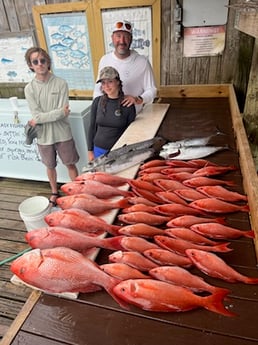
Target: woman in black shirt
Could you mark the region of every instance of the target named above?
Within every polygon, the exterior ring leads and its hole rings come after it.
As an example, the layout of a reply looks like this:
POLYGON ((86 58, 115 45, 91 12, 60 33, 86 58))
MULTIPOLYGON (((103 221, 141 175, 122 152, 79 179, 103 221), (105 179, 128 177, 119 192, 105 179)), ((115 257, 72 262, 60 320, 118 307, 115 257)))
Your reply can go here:
POLYGON ((87 139, 88 147, 88 159, 90 161, 110 150, 131 122, 135 121, 136 114, 135 105, 125 106, 122 103, 124 98, 124 94, 122 88, 122 83, 117 70, 110 66, 107 66, 102 69, 100 73, 100 77, 97 83, 101 82, 101 87, 103 92, 103 96, 96 97, 93 101, 91 108, 91 115, 88 135, 87 139))

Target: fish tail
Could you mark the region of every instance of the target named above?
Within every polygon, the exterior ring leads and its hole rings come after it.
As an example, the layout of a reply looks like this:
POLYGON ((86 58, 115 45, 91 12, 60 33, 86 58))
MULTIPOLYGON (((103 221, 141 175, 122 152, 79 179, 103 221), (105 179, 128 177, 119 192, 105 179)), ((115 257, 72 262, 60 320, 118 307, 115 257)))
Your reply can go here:
POLYGON ((111 225, 107 228, 107 232, 112 235, 115 236, 120 235, 118 231, 121 227, 122 226, 116 225, 111 225))
POLYGON ((121 200, 120 199, 117 203, 117 206, 120 208, 126 208, 132 205, 129 203, 129 198, 125 198, 121 200))
POLYGON ((225 218, 221 217, 217 218, 215 218, 215 222, 217 222, 224 225, 225 223, 226 225, 226 221, 225 218))
POLYGON ((247 284, 258 284, 258 278, 249 277, 243 276, 243 279, 241 281, 247 284))
POLYGON ((243 236, 249 238, 255 238, 255 234, 253 230, 251 230, 243 232, 243 236))
POLYGON ((220 314, 225 315, 223 316, 233 317, 237 315, 236 313, 232 312, 225 308, 224 304, 223 306, 223 301, 229 292, 228 290, 224 289, 219 289, 225 291, 220 291, 209 296, 205 297, 203 297, 204 301, 204 308, 210 311, 220 314))
POLYGON ((241 211, 245 212, 249 212, 250 210, 249 205, 245 205, 241 207, 241 211))
POLYGON ((234 186, 237 184, 233 181, 229 180, 230 181, 224 181, 224 184, 228 186, 234 186))
POLYGON ((229 242, 224 242, 226 243, 222 243, 218 245, 213 246, 214 250, 214 251, 223 252, 229 252, 233 250, 234 249, 228 248, 228 245, 232 244, 229 242))

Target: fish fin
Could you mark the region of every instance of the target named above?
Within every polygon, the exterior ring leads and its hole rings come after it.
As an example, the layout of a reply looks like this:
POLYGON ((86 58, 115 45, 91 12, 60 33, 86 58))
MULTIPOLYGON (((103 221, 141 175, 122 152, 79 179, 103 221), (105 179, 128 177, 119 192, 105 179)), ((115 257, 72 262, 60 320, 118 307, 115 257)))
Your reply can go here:
POLYGON ((243 236, 249 238, 255 238, 255 234, 253 230, 248 230, 250 231, 245 231, 243 232, 243 236))
POLYGON ((205 300, 204 307, 206 309, 213 312, 224 315, 225 316, 232 317, 237 316, 237 314, 226 309, 222 302, 223 302, 223 300, 227 295, 229 291, 225 289, 224 291, 221 291, 211 295, 203 298, 205 300))
POLYGON ((230 242, 224 242, 226 243, 222 243, 214 246, 213 247, 216 251, 223 252, 229 252, 233 250, 232 248, 228 248, 228 244, 229 245, 232 243, 230 242))

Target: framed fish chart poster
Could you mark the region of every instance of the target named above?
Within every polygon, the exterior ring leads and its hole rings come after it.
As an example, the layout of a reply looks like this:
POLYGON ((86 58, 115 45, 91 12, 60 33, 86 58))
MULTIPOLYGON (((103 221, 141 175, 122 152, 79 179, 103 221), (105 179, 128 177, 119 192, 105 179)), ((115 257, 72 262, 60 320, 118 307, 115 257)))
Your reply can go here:
POLYGON ((152 65, 157 85, 160 85, 160 0, 134 0, 128 1, 112 0, 108 1, 104 0, 95 0, 93 3, 93 8, 96 26, 102 29, 102 35, 103 39, 102 44, 102 53, 100 57, 104 54, 113 50, 111 37, 112 33, 112 29, 115 22, 125 20, 131 22, 133 38, 131 46, 131 49, 137 50, 139 54, 146 55, 152 65))
POLYGON ((95 82, 97 65, 96 62, 96 55, 94 51, 94 45, 91 41, 94 36, 94 22, 91 10, 91 5, 87 2, 76 2, 72 3, 68 3, 47 5, 33 6, 33 15, 38 39, 41 47, 47 50, 51 58, 52 62, 51 68, 54 74, 61 77, 67 81, 69 88, 69 95, 78 97, 82 96, 91 97, 95 82))
POLYGON ((33 73, 29 69, 27 65, 25 60, 25 56, 26 50, 34 45, 34 39, 32 33, 28 32, 29 33, 8 33, 8 35, 0 35, 0 66, 1 64, 0 73, 0 82, 5 83, 5 82, 12 83, 25 83, 30 81, 33 77, 33 73))

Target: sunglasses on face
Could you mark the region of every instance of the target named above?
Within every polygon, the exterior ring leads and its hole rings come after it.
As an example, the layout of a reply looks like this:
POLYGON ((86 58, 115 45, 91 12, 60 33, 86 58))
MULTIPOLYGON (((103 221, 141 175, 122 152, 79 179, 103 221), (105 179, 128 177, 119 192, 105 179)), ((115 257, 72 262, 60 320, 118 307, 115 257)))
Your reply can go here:
POLYGON ((131 30, 132 28, 131 24, 130 23, 118 22, 115 24, 115 27, 118 29, 120 29, 124 27, 128 30, 131 30))
POLYGON ((32 64, 34 65, 38 65, 39 63, 43 65, 46 63, 46 59, 44 58, 40 58, 42 59, 36 59, 31 61, 32 64))

